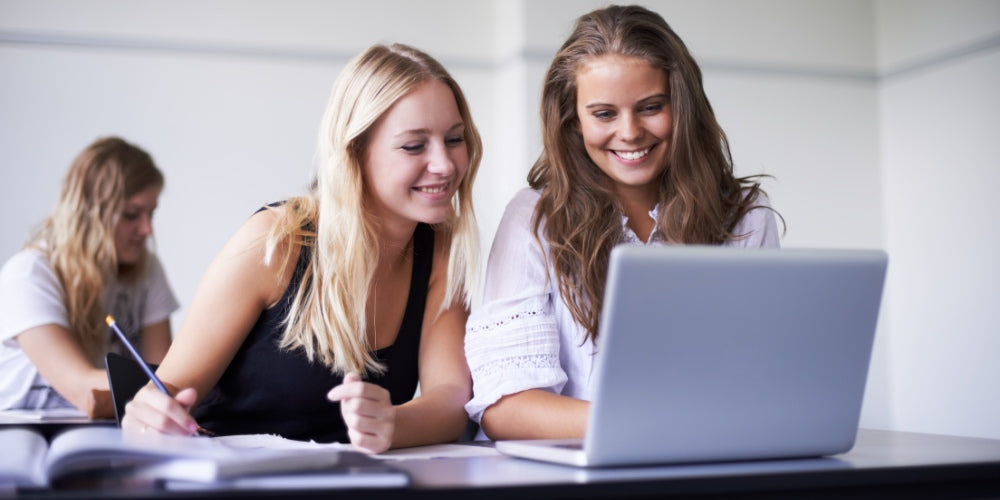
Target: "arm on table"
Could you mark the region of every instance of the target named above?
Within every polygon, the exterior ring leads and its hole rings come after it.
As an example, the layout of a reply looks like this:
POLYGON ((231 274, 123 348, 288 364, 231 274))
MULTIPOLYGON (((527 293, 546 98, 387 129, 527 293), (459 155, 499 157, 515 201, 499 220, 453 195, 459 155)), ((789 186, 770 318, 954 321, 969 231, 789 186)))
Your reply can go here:
POLYGON ((126 430, 143 430, 147 428, 170 434, 192 434, 197 427, 189 411, 217 382, 239 348, 262 311, 277 302, 289 281, 291 272, 279 272, 279 266, 294 266, 295 259, 283 260, 284 252, 290 251, 286 245, 279 245, 270 264, 264 265, 265 240, 277 216, 269 210, 254 215, 242 226, 213 260, 202 278, 184 322, 157 371, 158 376, 177 398, 167 397, 150 384, 144 387, 126 407, 126 414, 122 424, 126 430))
POLYGON ((110 418, 114 416, 106 370, 93 367, 79 343, 65 327, 54 324, 47 324, 31 328, 17 335, 15 339, 41 375, 61 395, 91 418, 110 418))
POLYGON ((589 405, 586 401, 552 393, 541 389, 531 389, 503 397, 484 411, 481 421, 482 430, 492 440, 568 438, 582 438, 585 432, 589 405))

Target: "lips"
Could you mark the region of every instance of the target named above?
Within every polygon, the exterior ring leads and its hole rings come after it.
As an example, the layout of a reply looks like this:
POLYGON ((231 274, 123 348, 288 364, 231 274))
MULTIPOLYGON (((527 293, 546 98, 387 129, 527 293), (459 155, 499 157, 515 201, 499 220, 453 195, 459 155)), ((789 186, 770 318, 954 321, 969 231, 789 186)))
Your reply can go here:
POLYGON ((652 148, 652 146, 639 150, 630 151, 616 150, 612 150, 612 153, 616 156, 624 160, 629 161, 636 161, 641 159, 648 155, 652 148))
POLYGON ((449 184, 445 183, 446 184, 441 184, 422 186, 417 186, 413 188, 414 190, 431 195, 444 193, 448 190, 449 184))

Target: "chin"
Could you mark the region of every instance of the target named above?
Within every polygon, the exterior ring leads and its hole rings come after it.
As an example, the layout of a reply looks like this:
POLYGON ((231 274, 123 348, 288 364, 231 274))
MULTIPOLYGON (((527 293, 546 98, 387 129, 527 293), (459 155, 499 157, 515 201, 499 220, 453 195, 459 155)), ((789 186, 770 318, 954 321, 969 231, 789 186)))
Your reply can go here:
POLYGON ((427 213, 422 216, 418 218, 418 221, 424 223, 433 225, 434 224, 439 224, 448 221, 452 214, 450 209, 446 211, 434 212, 427 213))
POLYGON ((123 266, 133 266, 141 263, 146 255, 144 251, 137 251, 133 252, 124 252, 119 255, 118 261, 118 265, 123 266))

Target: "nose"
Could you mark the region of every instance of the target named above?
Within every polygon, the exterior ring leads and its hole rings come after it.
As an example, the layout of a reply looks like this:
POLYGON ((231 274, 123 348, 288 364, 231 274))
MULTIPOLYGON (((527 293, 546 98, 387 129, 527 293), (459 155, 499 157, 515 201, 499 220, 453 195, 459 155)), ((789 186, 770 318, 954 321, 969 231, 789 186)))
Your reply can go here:
POLYGON ((140 235, 145 237, 149 236, 153 233, 152 218, 151 214, 145 214, 140 216, 138 225, 137 230, 140 235))
POLYGON ((446 147, 443 144, 438 147, 432 148, 428 160, 427 170, 431 173, 442 177, 446 177, 451 175, 455 172, 456 168, 455 162, 451 156, 452 150, 446 147))
POLYGON ((631 113, 624 113, 619 121, 619 128, 618 132, 621 139, 626 142, 635 142, 643 136, 644 131, 640 119, 631 113))

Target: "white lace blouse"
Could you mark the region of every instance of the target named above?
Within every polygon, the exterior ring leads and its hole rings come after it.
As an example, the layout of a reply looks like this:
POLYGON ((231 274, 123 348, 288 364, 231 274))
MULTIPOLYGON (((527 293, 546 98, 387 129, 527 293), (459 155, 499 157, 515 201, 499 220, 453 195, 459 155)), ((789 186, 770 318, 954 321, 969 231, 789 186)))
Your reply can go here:
MULTIPOLYGON (((559 294, 557 286, 547 280, 545 265, 548 246, 540 247, 531 232, 533 212, 539 193, 526 187, 516 194, 507 207, 496 234, 488 262, 483 300, 471 313, 466 326, 465 350, 473 381, 473 396, 465 407, 470 417, 479 423, 485 409, 506 395, 537 388, 584 400, 590 400, 590 380, 594 347, 585 337, 585 329, 575 321, 559 294)), ((745 238, 725 242, 726 246, 749 247, 779 247, 779 235, 774 213, 766 208, 749 211, 735 228, 734 234, 748 234, 745 238)), ((626 224, 624 216, 622 222, 627 244, 644 244, 626 224)), ((647 244, 665 244, 656 235, 647 244)), ((761 198, 757 205, 769 207, 767 198, 761 198)), ((655 220, 656 208, 649 215, 655 220)))

